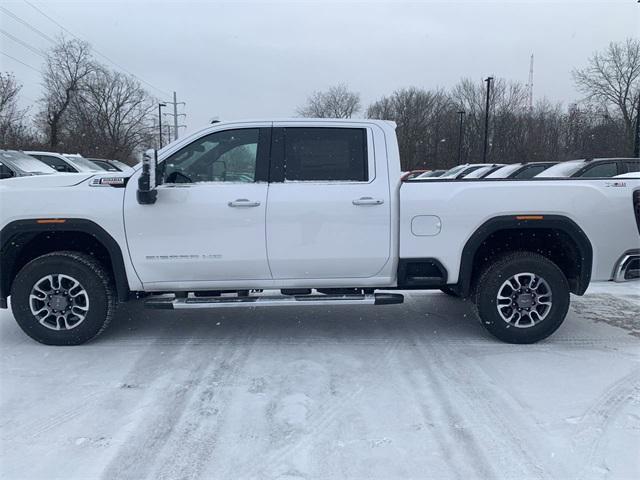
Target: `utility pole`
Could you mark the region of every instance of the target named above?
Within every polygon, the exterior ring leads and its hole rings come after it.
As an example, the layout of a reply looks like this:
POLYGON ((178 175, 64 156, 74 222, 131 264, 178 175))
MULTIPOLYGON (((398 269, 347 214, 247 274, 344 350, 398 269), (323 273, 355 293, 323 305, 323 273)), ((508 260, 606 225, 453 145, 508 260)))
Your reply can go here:
POLYGON ((465 112, 464 110, 461 110, 456 113, 459 115, 459 130, 458 161, 458 165, 462 164, 461 163, 462 146, 463 142, 463 120, 465 112))
POLYGON ((158 111, 159 131, 159 148, 161 149, 163 146, 163 141, 162 120, 162 107, 166 107, 166 103, 159 103, 158 106, 158 111))
POLYGON ((638 97, 638 102, 636 116, 635 134, 634 145, 634 157, 640 158, 640 94, 638 97))
POLYGON ((168 113, 164 114, 174 117, 173 118, 174 140, 177 140, 179 136, 178 132, 180 127, 186 127, 186 125, 179 125, 179 117, 182 116, 186 117, 186 113, 178 113, 178 105, 185 105, 185 102, 177 102, 177 95, 175 91, 173 93, 173 101, 166 101, 165 103, 173 106, 173 113, 168 113))
POLYGON ((486 163, 487 152, 488 142, 488 134, 489 112, 490 101, 491 85, 492 80, 493 82, 493 77, 489 76, 485 80, 487 83, 486 101, 485 112, 484 138, 483 155, 483 163, 486 163))

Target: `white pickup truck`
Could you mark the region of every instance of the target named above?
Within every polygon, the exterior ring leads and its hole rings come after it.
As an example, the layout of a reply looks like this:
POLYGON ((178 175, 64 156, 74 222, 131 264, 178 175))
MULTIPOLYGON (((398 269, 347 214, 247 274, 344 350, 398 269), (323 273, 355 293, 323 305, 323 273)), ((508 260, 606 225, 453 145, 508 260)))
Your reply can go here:
POLYGON ((440 289, 452 295, 473 298, 483 325, 501 341, 531 343, 551 335, 564 321, 571 293, 582 295, 591 281, 627 280, 637 276, 640 259, 640 179, 511 179, 402 181, 394 123, 384 121, 320 120, 221 122, 145 156, 143 164, 125 175, 82 173, 8 179, 0 184, 0 303, 5 309, 10 299, 14 317, 25 332, 39 342, 58 345, 80 344, 93 338, 108 326, 117 303, 141 296, 151 308, 181 309, 340 304, 391 304, 403 301, 400 289, 440 289))

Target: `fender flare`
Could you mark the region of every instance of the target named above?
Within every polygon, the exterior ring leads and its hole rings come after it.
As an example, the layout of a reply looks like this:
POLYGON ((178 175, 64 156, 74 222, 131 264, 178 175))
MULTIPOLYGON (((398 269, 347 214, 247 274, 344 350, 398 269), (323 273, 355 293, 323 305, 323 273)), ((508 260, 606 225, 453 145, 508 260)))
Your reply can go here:
POLYGON ((20 234, 29 233, 36 234, 46 232, 82 232, 92 236, 109 252, 114 281, 119 301, 125 301, 129 299, 130 291, 122 251, 116 240, 103 228, 91 220, 76 218, 58 218, 45 220, 37 219, 16 220, 6 225, 0 232, 0 249, 2 253, 0 261, 0 307, 6 308, 7 304, 6 300, 8 296, 15 258, 5 253, 9 250, 11 240, 20 234))
POLYGON ((491 218, 478 227, 465 244, 462 252, 458 283, 458 287, 464 296, 468 295, 471 289, 471 285, 475 255, 482 244, 494 233, 503 230, 534 229, 549 229, 560 230, 569 236, 575 243, 582 259, 582 263, 575 293, 581 295, 585 292, 589 284, 592 270, 593 254, 592 245, 584 231, 570 218, 560 215, 542 215, 524 214, 520 215, 506 215, 491 218))

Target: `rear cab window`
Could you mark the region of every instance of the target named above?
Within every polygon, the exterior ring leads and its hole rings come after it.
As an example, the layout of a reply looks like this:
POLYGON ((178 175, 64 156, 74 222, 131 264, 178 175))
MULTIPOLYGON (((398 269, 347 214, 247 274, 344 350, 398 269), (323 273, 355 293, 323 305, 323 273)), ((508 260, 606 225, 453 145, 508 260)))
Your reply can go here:
POLYGON ((367 182, 373 177, 369 163, 367 132, 367 128, 319 127, 285 127, 280 130, 283 145, 282 158, 282 176, 285 182, 367 182))

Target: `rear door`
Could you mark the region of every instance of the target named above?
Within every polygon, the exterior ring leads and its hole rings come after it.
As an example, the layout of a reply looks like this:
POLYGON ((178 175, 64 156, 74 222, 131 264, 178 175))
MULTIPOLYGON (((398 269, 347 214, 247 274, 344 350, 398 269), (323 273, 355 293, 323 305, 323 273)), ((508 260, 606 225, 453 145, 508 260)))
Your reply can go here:
POLYGON ((376 277, 390 258, 391 215, 390 194, 384 142, 375 149, 372 125, 336 123, 334 127, 324 123, 316 124, 289 122, 275 122, 273 131, 270 186, 268 196, 266 231, 268 260, 274 279, 336 279, 376 277))

